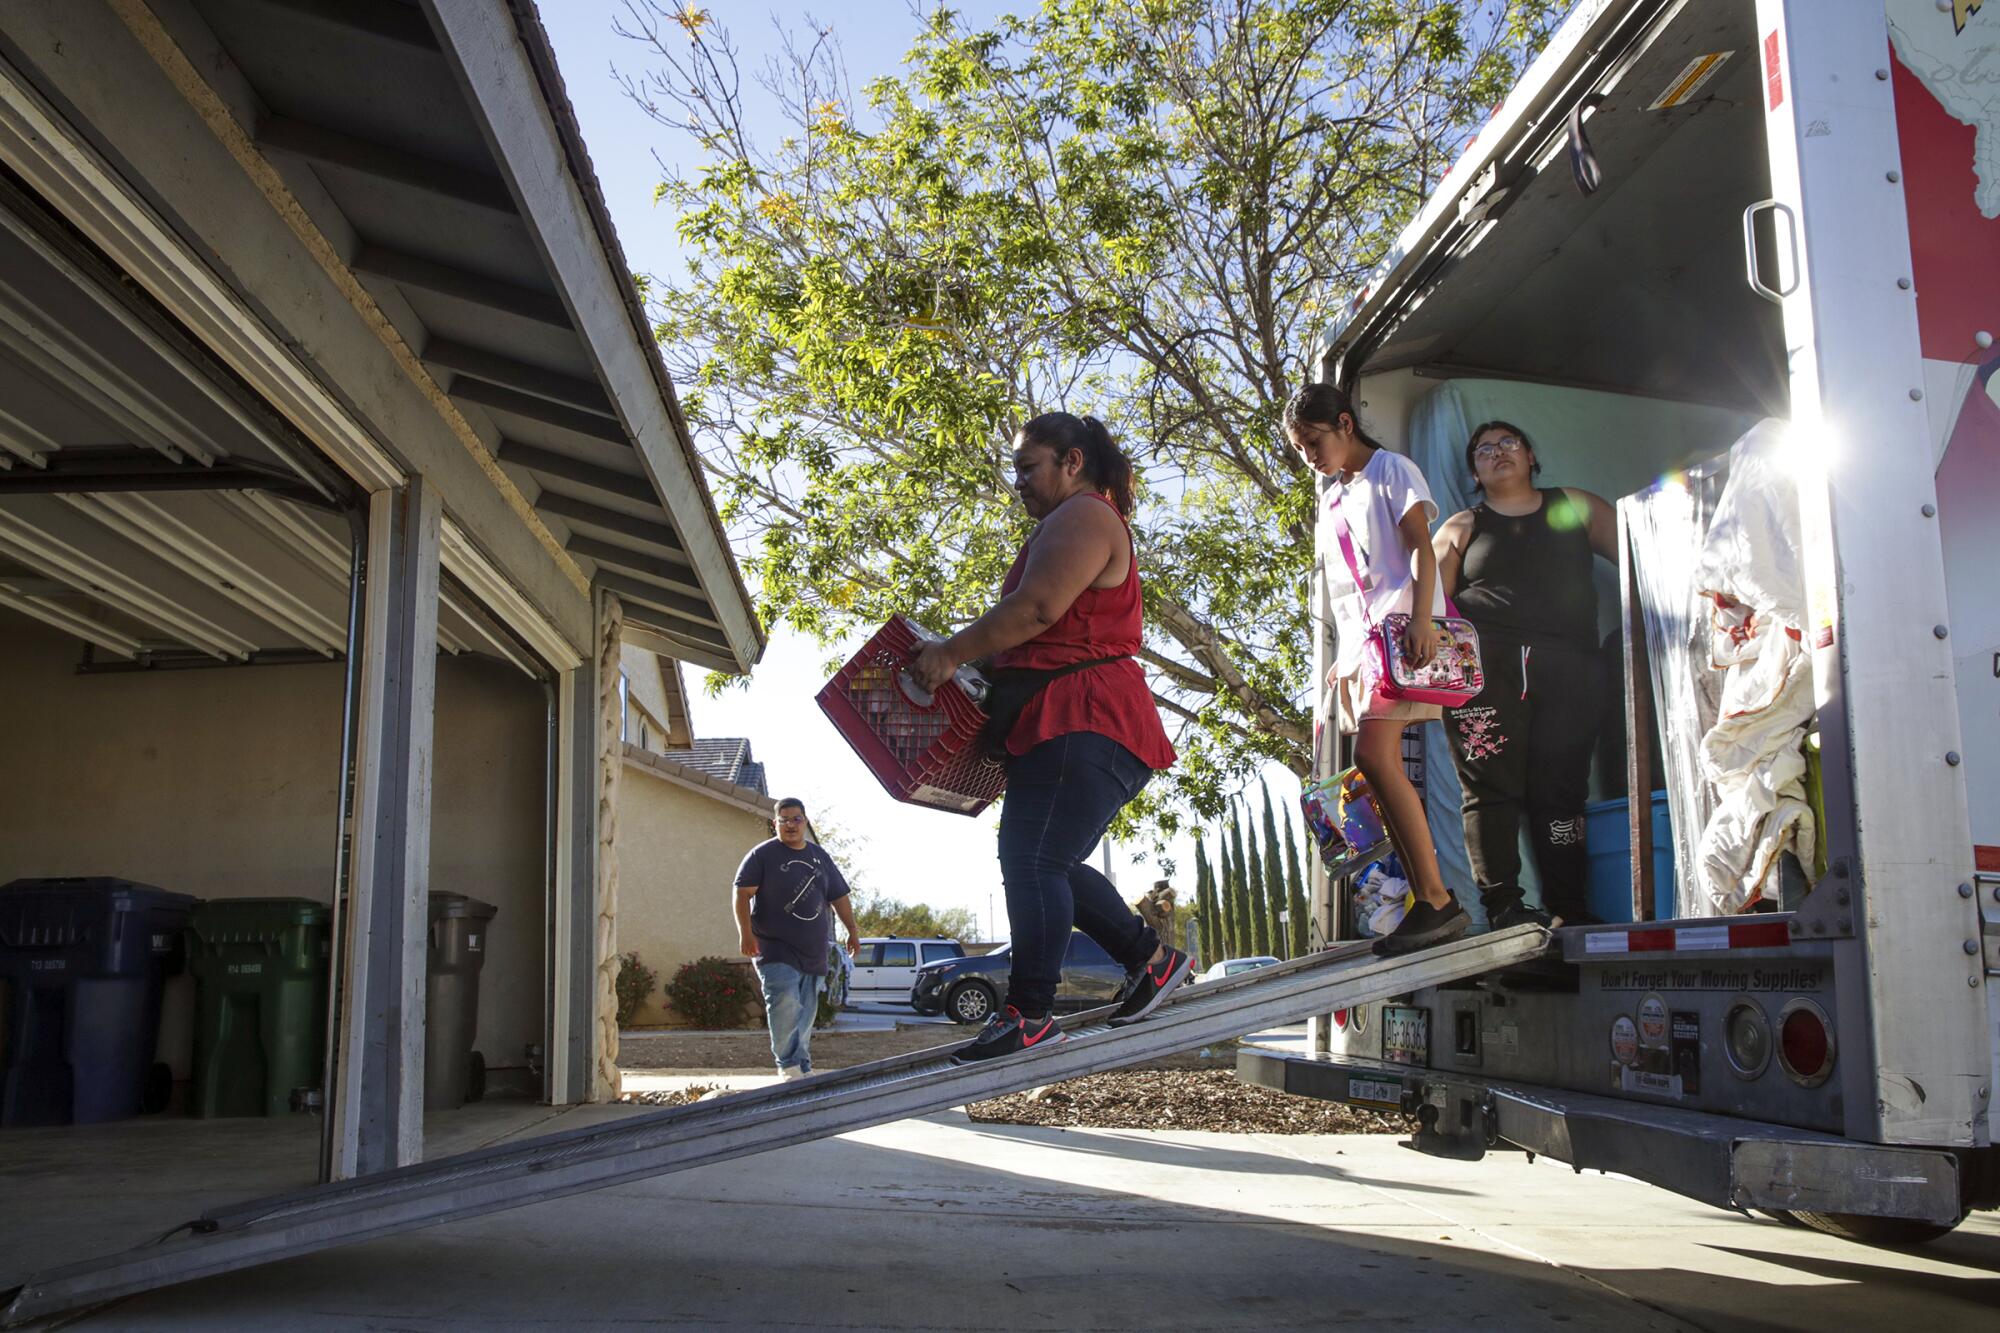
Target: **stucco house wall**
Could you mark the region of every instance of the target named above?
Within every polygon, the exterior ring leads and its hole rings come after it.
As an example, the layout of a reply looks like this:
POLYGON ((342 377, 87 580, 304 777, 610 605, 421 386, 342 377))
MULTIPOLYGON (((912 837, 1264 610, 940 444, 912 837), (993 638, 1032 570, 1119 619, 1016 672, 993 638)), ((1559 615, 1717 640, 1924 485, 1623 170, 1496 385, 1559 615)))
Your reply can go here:
MULTIPOLYGON (((771 835, 772 800, 751 789, 733 786, 628 744, 619 793, 618 851, 621 883, 618 924, 619 951, 634 951, 658 974, 661 989, 681 965, 704 956, 738 957, 738 935, 731 903, 735 873, 748 850, 771 835)), ((633 1019, 640 1026, 675 1022, 657 988, 633 1019)))

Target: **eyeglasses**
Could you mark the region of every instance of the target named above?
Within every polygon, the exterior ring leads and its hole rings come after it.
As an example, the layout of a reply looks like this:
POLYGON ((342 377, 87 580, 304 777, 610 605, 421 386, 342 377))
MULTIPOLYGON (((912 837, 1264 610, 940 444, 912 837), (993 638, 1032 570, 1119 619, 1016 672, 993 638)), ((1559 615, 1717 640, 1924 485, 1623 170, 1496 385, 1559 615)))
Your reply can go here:
POLYGON ((783 824, 802 824, 806 822, 806 817, 803 815, 793 815, 789 816, 779 816, 776 822, 783 824))
POLYGON ((1483 461, 1498 457, 1502 453, 1517 453, 1525 447, 1521 439, 1514 436, 1504 436, 1497 439, 1488 441, 1477 446, 1473 451, 1474 461, 1483 461))

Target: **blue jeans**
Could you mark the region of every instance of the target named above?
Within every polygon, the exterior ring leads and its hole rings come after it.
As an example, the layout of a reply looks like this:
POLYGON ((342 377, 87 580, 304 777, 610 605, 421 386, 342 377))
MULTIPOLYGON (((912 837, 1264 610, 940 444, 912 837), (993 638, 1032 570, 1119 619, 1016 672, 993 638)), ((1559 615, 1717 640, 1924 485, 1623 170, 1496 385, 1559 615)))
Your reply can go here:
POLYGON ((756 965, 766 1010, 766 1016, 774 1058, 780 1070, 795 1068, 807 1073, 811 1071, 809 1045, 822 977, 802 971, 790 965, 759 960, 756 965))
POLYGON ((1145 964, 1159 944, 1157 936, 1124 902, 1106 877, 1086 863, 1115 814, 1141 791, 1153 774, 1136 756, 1116 741, 1096 733, 1078 732, 1046 740, 1011 761, 997 842, 1013 942, 1007 1003, 1029 1016, 1048 1015, 1054 1002, 1073 925, 1129 970, 1145 964))

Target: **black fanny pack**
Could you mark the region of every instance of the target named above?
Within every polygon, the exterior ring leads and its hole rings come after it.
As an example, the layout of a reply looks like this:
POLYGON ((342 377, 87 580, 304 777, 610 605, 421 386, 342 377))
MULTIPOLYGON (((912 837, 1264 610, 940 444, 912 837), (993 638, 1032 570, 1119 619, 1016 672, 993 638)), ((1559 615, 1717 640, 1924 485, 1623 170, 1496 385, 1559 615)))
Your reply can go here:
POLYGON ((1019 668, 996 668, 985 672, 988 688, 981 705, 988 719, 981 732, 981 747, 989 757, 1004 759, 1007 755, 1007 740, 1026 705, 1055 679, 1090 668, 1126 660, 1122 655, 1088 660, 1047 669, 1019 668))

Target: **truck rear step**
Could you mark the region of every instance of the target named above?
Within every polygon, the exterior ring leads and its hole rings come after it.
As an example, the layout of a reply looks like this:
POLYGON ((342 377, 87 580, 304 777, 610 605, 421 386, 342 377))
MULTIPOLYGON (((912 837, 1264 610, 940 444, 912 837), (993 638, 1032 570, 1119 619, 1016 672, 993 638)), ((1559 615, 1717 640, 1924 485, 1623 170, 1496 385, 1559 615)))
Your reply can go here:
POLYGON ((190 1235, 36 1275, 15 1292, 0 1322, 10 1326, 71 1308, 341 1245, 746 1156, 1163 1056, 1326 1012, 1513 965, 1544 953, 1551 935, 1535 926, 1523 926, 1396 958, 1375 957, 1365 944, 1351 944, 1219 982, 1183 987, 1145 1022, 1111 1028, 1109 1007, 1072 1017, 1068 1042, 977 1065, 955 1066, 950 1057, 966 1043, 955 1043, 800 1080, 447 1158, 220 1209, 187 1225, 190 1235))
POLYGON ((1965 1212, 1960 1161, 1940 1148, 1871 1144, 1813 1130, 1634 1100, 1484 1079, 1465 1074, 1342 1056, 1303 1056, 1246 1046, 1238 1051, 1238 1078, 1262 1087, 1354 1105, 1383 1107, 1391 1090, 1401 1092, 1404 1109, 1421 1113, 1423 1126, 1410 1145, 1443 1157, 1474 1158, 1504 1145, 1551 1157, 1576 1168, 1616 1172, 1719 1207, 1904 1218, 1950 1228, 1965 1212))

